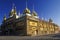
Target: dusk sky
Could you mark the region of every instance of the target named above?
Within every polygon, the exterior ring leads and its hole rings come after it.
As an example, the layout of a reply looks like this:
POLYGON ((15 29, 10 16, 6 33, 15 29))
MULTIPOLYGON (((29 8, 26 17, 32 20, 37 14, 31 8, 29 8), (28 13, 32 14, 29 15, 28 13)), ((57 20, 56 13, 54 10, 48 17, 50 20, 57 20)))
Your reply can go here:
MULTIPOLYGON (((60 0, 27 0, 27 6, 30 10, 32 13, 33 5, 34 3, 34 9, 37 13, 40 18, 40 19, 45 18, 43 19, 48 21, 49 18, 52 18, 53 22, 59 25, 60 25, 60 0)), ((19 12, 21 12, 21 15, 26 7, 26 0, 0 0, 0 25, 2 23, 4 15, 6 14, 7 19, 9 16, 9 14, 12 8, 13 2, 15 4, 17 12, 21 11, 19 12)))

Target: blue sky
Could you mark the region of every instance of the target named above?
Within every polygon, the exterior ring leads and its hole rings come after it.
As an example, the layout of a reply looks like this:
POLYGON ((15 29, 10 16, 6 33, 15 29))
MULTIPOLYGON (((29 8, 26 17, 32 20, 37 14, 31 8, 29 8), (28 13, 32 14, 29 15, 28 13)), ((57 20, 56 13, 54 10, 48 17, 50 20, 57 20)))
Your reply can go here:
MULTIPOLYGON (((60 25, 60 0, 27 0, 27 4, 29 9, 31 10, 29 11, 32 11, 33 5, 34 3, 34 10, 37 12, 38 16, 39 14, 40 20, 43 16, 44 20, 49 20, 47 19, 52 18, 53 22, 59 25, 60 25)), ((2 23, 4 14, 6 14, 7 19, 9 16, 9 14, 12 8, 13 2, 15 4, 17 12, 20 11, 22 14, 23 12, 26 7, 26 0, 0 0, 0 25, 2 23)))

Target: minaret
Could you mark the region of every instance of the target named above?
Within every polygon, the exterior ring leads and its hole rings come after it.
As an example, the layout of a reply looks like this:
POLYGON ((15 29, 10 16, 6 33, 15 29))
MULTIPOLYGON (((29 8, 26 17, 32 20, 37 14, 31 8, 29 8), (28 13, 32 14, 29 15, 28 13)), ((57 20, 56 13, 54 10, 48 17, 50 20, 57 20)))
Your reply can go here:
POLYGON ((15 4, 13 4, 12 9, 9 16, 12 17, 13 15, 17 15, 15 4))

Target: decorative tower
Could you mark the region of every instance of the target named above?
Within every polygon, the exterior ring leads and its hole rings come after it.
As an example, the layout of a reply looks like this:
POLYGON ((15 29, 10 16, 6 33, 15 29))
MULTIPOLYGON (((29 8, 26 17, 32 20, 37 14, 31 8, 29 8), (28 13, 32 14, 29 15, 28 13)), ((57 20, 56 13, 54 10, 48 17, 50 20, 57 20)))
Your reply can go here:
POLYGON ((11 18, 13 15, 17 15, 16 8, 14 4, 13 5, 12 9, 9 15, 11 18))

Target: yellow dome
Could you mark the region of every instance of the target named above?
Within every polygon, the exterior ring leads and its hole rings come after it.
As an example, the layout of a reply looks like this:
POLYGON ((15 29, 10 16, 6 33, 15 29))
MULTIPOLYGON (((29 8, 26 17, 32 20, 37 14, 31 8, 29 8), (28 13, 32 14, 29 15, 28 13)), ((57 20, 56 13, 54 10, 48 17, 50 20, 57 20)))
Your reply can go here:
POLYGON ((27 7, 24 11, 24 13, 30 13, 30 11, 27 7))

